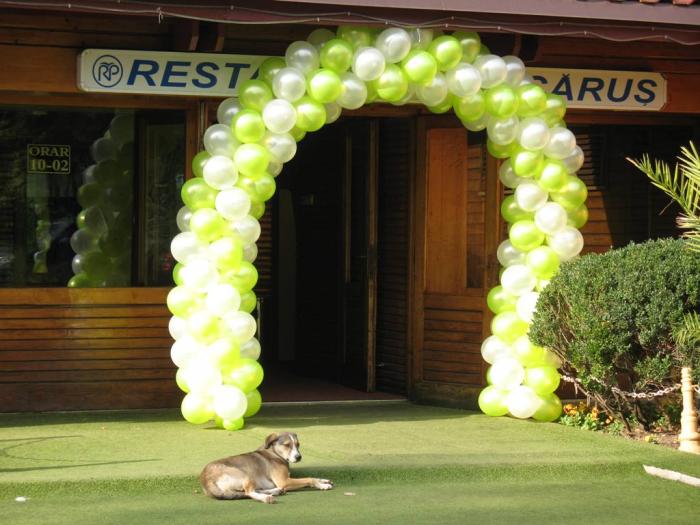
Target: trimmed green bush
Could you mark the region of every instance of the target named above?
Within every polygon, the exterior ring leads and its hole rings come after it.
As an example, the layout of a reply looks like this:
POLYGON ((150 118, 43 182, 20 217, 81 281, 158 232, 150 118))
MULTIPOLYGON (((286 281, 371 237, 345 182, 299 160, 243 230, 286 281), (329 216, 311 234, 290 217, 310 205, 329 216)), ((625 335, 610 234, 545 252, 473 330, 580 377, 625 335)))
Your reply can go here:
POLYGON ((682 240, 662 239, 616 249, 600 255, 590 254, 562 266, 561 270, 540 295, 530 334, 533 342, 551 349, 561 357, 570 371, 575 371, 585 390, 608 408, 628 420, 634 416, 646 426, 651 423, 647 403, 627 399, 615 394, 611 387, 616 386, 626 391, 648 392, 679 382, 680 366, 693 366, 696 377, 700 371, 700 354, 695 345, 679 345, 673 340, 674 329, 682 324, 684 315, 698 310, 700 303, 700 255, 687 249, 682 240))

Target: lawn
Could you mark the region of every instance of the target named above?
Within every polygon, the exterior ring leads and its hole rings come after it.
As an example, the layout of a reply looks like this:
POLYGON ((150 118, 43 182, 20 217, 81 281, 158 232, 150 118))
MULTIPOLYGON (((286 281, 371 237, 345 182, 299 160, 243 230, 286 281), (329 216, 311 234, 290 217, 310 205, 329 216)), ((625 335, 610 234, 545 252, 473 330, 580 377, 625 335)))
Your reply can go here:
POLYGON ((576 523, 690 524, 698 521, 700 489, 650 477, 642 471, 642 463, 700 476, 700 457, 617 437, 550 424, 489 417, 477 413, 399 403, 267 406, 243 431, 230 432, 189 425, 174 411, 135 411, 84 413, 0 415, 0 524, 210 524, 413 523, 525 524, 576 523), (300 437, 303 462, 292 469, 297 474, 331 478, 337 487, 329 493, 311 490, 284 495, 275 506, 248 501, 218 502, 201 495, 196 478, 203 465, 215 458, 256 449, 271 431, 294 430, 300 437), (17 495, 29 498, 26 502, 15 502, 17 495))

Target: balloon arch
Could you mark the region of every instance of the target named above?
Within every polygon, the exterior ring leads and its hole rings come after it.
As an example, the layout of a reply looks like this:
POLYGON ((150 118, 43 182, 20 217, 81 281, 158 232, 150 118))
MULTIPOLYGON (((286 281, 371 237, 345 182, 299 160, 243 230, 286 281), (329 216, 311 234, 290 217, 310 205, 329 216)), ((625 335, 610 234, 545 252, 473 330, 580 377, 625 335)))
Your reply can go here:
POLYGON ((373 101, 400 105, 418 100, 436 114, 453 110, 469 131, 487 130, 489 153, 503 161, 499 171, 500 181, 514 193, 504 199, 500 211, 509 225, 509 238, 499 245, 497 255, 503 267, 499 285, 489 291, 487 301, 494 314, 492 333, 482 344, 482 357, 491 365, 487 374, 488 385, 481 393, 478 404, 485 414, 551 421, 561 414, 561 402, 554 393, 559 383, 558 358, 550 351, 532 344, 527 335, 539 293, 563 262, 576 257, 584 245, 579 229, 587 221, 586 186, 575 174, 583 163, 583 153, 563 121, 566 107, 562 98, 547 93, 527 76, 523 62, 515 56, 499 57, 490 53, 476 33, 458 31, 448 36, 429 29, 390 28, 381 30, 342 25, 336 32, 316 28, 305 41, 292 42, 283 58, 269 58, 261 64, 257 78, 241 84, 238 98, 224 99, 217 111, 218 122, 207 129, 203 138, 205 149, 193 158, 194 177, 182 186, 183 206, 176 215, 180 232, 171 243, 172 254, 178 262, 173 273, 176 285, 166 299, 173 316, 168 327, 174 340, 170 357, 178 367, 177 383, 186 394, 181 407, 184 419, 197 425, 214 419, 218 426, 231 430, 239 429, 262 405, 257 389, 263 378, 254 316, 257 242, 261 230, 258 221, 276 188, 275 178, 294 155, 302 137, 338 119, 343 109, 356 109, 373 101))

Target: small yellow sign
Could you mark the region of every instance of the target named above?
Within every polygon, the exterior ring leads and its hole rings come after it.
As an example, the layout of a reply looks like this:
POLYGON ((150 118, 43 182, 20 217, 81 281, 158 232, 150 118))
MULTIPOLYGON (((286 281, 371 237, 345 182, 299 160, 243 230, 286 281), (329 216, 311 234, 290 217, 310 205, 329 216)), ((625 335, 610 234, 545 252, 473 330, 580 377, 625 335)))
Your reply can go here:
POLYGON ((27 173, 34 174, 63 174, 67 175, 71 173, 71 149, 70 145, 30 144, 27 147, 27 173))

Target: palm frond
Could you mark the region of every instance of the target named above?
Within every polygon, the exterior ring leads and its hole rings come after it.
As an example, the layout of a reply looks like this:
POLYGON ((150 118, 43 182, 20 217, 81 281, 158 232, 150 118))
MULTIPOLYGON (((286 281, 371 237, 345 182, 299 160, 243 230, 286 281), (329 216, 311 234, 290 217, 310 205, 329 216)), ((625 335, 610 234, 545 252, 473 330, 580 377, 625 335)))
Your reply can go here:
POLYGON ((673 339, 677 346, 691 349, 700 347, 700 317, 697 312, 689 312, 683 316, 683 321, 673 329, 673 339))
POLYGON ((668 163, 656 159, 653 163, 646 153, 641 160, 637 160, 629 158, 626 159, 645 174, 650 180, 652 184, 661 190, 678 203, 687 215, 694 215, 700 201, 700 185, 693 184, 684 174, 677 163, 672 171, 668 163))

